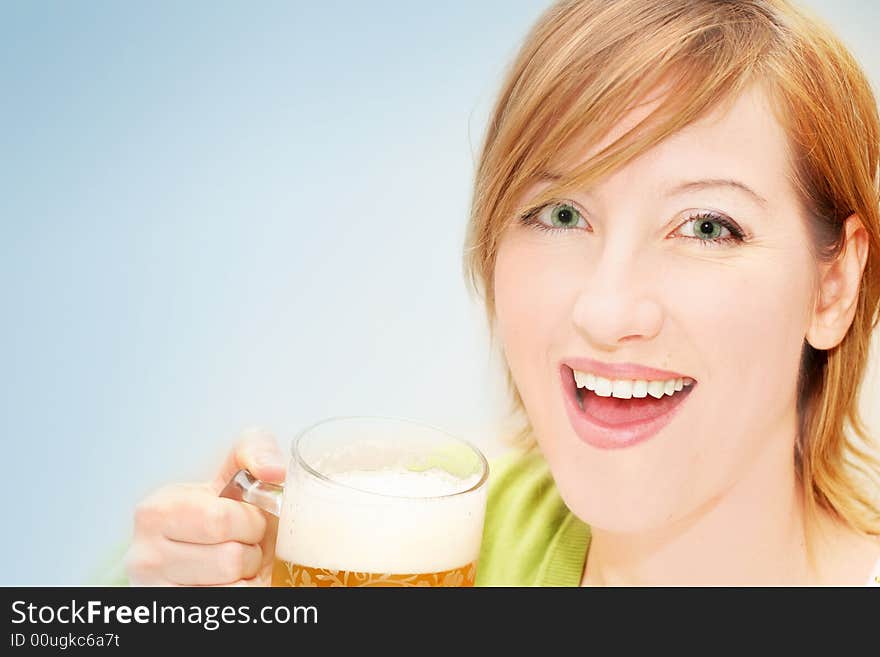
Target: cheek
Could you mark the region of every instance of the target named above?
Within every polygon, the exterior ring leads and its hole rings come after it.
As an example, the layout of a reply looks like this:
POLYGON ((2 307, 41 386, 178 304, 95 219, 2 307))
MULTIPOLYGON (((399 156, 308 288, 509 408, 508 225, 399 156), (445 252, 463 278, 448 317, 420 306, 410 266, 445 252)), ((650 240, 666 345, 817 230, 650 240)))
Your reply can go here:
POLYGON ((714 400, 722 404, 726 401, 751 411, 746 417, 759 417, 788 410, 793 399, 801 350, 807 326, 811 296, 809 264, 797 249, 785 250, 775 249, 772 254, 765 252, 746 255, 729 267, 719 267, 715 272, 705 268, 700 278, 705 284, 691 285, 688 295, 670 303, 675 305, 674 316, 680 317, 682 326, 695 349, 697 362, 705 365, 703 382, 707 393, 711 390, 714 400))
POLYGON ((548 386, 548 378, 552 373, 551 354, 558 355, 555 346, 570 328, 571 304, 577 293, 576 279, 571 274, 566 253, 557 246, 514 234, 500 243, 495 265, 494 281, 496 324, 507 362, 523 400, 532 411, 546 407, 546 396, 556 389, 548 386))
MULTIPOLYGON (((674 349, 694 365, 700 384, 674 432, 667 437, 666 449, 653 454, 658 470, 674 474, 665 481, 654 481, 644 468, 645 480, 654 491, 667 491, 656 499, 663 513, 674 515, 693 507, 744 476, 763 458, 784 462, 793 449, 798 367, 811 304, 810 264, 801 251, 775 249, 772 254, 765 252, 746 255, 728 264, 694 265, 701 272, 699 285, 690 285, 688 294, 667 296, 666 305, 673 342, 679 342, 674 349)), ((678 270, 669 277, 682 278, 684 271, 678 270)))

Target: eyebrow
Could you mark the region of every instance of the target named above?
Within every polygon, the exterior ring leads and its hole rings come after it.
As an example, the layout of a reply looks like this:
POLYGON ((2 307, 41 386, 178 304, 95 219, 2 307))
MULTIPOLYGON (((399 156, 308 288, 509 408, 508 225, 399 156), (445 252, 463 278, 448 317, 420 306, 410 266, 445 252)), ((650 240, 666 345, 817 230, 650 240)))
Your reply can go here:
POLYGON ((766 199, 746 184, 734 179, 703 179, 684 182, 678 185, 667 192, 667 197, 689 191, 696 191, 709 188, 732 188, 744 192, 762 207, 766 207, 768 203, 766 199))
MULTIPOLYGON (((761 195, 746 184, 734 179, 718 178, 704 179, 683 182, 677 185, 666 193, 666 196, 671 196, 690 191, 697 191, 712 188, 731 188, 744 192, 756 202, 763 207, 768 206, 768 201, 761 195)), ((546 171, 541 171, 537 174, 538 180, 556 182, 562 180, 563 176, 559 174, 546 171)))

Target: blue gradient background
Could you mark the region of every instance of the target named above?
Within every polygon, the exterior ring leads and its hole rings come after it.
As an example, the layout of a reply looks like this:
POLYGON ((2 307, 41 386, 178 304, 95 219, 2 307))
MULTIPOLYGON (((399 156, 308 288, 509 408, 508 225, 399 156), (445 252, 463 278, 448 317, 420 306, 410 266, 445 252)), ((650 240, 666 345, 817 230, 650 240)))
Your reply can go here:
MULTIPOLYGON (((481 308, 469 299, 461 272, 461 252, 474 163, 499 80, 531 24, 549 3, 543 0, 502 0, 474 2, 44 2, 15 0, 0 3, 0 186, 3 379, 0 424, 6 463, 1 584, 75 584, 88 581, 110 548, 129 536, 132 509, 138 500, 161 484, 209 477, 240 429, 256 423, 274 429, 284 444, 301 427, 329 414, 375 413, 415 417, 446 427, 497 454, 506 401, 497 356, 487 348, 481 308)), ((879 4, 825 0, 810 3, 836 27, 876 82, 880 79, 879 4)), ((865 414, 877 429, 877 368, 866 388, 865 414)))

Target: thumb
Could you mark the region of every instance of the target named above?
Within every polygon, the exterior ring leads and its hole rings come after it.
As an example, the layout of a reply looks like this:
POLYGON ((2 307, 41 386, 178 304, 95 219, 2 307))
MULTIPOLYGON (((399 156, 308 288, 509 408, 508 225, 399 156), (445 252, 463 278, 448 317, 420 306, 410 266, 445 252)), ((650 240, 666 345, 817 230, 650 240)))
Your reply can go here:
POLYGON ((285 477, 286 469, 285 461, 279 448, 275 437, 269 430, 259 427, 255 427, 244 430, 241 434, 235 446, 228 455, 215 480, 215 486, 219 492, 239 469, 247 469, 254 477, 270 483, 282 483, 285 477))

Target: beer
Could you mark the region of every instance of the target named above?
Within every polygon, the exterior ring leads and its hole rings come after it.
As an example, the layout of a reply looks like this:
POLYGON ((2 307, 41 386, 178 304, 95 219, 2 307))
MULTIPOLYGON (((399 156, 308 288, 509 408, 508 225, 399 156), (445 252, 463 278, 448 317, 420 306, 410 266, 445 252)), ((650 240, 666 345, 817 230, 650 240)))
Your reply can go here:
POLYGON ((272 587, 473 587, 475 579, 477 564, 471 563, 459 568, 435 573, 409 573, 405 574, 373 573, 315 568, 290 563, 276 558, 274 564, 272 578, 272 587))
POLYGON ((295 483, 296 495, 285 496, 280 518, 271 586, 386 586, 473 586, 482 531, 483 495, 457 495, 471 484, 437 469, 418 472, 404 472, 392 470, 352 471, 333 474, 331 481, 305 476, 295 483))

